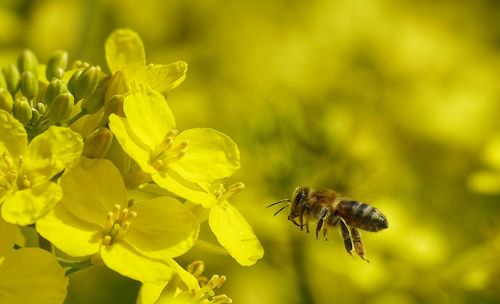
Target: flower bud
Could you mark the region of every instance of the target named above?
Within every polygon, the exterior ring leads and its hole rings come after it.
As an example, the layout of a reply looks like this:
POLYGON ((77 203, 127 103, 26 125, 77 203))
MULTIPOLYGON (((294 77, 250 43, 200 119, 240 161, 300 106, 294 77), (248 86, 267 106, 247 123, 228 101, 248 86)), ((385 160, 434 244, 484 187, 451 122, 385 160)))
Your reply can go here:
POLYGON ((30 123, 37 123, 39 120, 41 116, 41 115, 38 111, 37 109, 33 108, 31 109, 32 113, 32 117, 30 121, 32 122, 30 123))
POLYGON ((111 78, 108 76, 100 81, 98 86, 94 92, 91 96, 83 100, 81 106, 82 110, 86 111, 86 113, 91 114, 95 113, 104 106, 105 99, 105 95, 109 85, 111 78))
POLYGON ((46 108, 45 104, 39 102, 35 105, 35 109, 42 115, 46 112, 46 108))
POLYGON ((108 102, 105 109, 106 113, 110 113, 109 114, 113 113, 119 116, 124 117, 125 117, 124 110, 123 112, 124 96, 122 95, 114 95, 108 102))
POLYGON ((88 98, 90 96, 91 96, 96 89, 99 83, 100 77, 100 68, 95 66, 90 66, 84 70, 80 76, 75 80, 74 87, 74 93, 77 100, 88 98))
POLYGON ((31 99, 37 96, 38 92, 38 80, 35 76, 32 71, 25 71, 27 72, 23 72, 21 79, 20 85, 23 95, 29 99, 31 99))
POLYGON ((56 97, 56 98, 50 106, 49 110, 49 114, 52 120, 56 122, 62 122, 70 117, 73 110, 74 104, 74 98, 72 94, 68 92, 65 92, 56 97))
POLYGON ((127 84, 124 76, 122 72, 118 71, 112 77, 106 93, 105 100, 106 102, 110 100, 114 95, 123 95, 130 90, 127 84))
POLYGON ((49 83, 46 89, 45 96, 45 103, 50 106, 53 101, 60 95, 63 93, 67 92, 67 88, 65 83, 62 80, 58 79, 54 79, 49 82, 49 83))
POLYGON ((4 88, 7 89, 7 86, 5 78, 1 70, 0 72, 0 88, 4 88))
POLYGON ((101 128, 96 130, 89 135, 85 141, 83 150, 82 155, 83 155, 89 158, 104 158, 110 149, 113 138, 113 134, 109 129, 105 128, 101 128))
POLYGON ((38 61, 36 56, 34 52, 28 49, 25 49, 21 54, 18 59, 18 67, 21 73, 29 71, 30 72, 32 72, 36 79, 37 77, 38 79, 38 61))
POLYGON ((69 80, 67 86, 68 90, 73 94, 75 94, 76 88, 76 83, 78 79, 81 75, 83 73, 83 69, 79 69, 75 71, 69 80))
POLYGON ((18 69, 16 65, 12 64, 7 64, 7 65, 3 67, 2 71, 4 75, 8 91, 9 90, 13 95, 17 92, 20 80, 21 77, 18 69))
POLYGON ((29 123, 32 118, 32 113, 30 105, 26 97, 20 97, 15 100, 13 108, 13 116, 18 120, 25 126, 29 123))
POLYGON ((14 103, 12 96, 7 90, 7 89, 0 87, 0 109, 7 111, 7 112, 11 112, 13 107, 13 103, 14 103))
POLYGON ((61 50, 57 50, 49 59, 46 69, 46 77, 49 81, 53 79, 54 78, 61 79, 67 67, 68 60, 68 56, 67 52, 61 50))

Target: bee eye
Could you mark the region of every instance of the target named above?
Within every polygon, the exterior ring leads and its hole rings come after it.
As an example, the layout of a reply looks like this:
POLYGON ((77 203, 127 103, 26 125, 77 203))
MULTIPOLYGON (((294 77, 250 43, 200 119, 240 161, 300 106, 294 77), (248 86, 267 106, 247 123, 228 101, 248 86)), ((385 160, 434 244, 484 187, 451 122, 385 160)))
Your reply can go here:
POLYGON ((299 206, 301 204, 305 202, 307 195, 307 194, 306 190, 302 189, 300 189, 297 193, 297 194, 295 198, 295 205, 299 206))

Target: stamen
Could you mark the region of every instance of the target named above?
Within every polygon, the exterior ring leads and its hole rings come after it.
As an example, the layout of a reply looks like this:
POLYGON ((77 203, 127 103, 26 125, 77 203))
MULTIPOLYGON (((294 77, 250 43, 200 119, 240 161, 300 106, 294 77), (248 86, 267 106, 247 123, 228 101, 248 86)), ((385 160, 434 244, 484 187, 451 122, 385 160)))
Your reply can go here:
POLYGON ((127 233, 130 229, 131 224, 133 220, 137 217, 137 212, 131 210, 127 208, 122 208, 119 204, 115 204, 113 209, 115 211, 106 213, 106 220, 103 228, 103 232, 104 236, 102 244, 105 245, 109 245, 123 238, 127 233))

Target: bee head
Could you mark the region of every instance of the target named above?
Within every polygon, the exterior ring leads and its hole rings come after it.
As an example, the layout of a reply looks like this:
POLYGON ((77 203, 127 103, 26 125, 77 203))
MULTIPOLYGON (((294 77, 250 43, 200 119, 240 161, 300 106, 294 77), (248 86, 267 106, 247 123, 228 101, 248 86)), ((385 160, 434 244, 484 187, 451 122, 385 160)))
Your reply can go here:
POLYGON ((307 203, 310 190, 310 188, 306 187, 297 187, 293 193, 291 203, 291 209, 290 214, 288 218, 290 220, 299 216, 302 209, 305 204, 307 203))

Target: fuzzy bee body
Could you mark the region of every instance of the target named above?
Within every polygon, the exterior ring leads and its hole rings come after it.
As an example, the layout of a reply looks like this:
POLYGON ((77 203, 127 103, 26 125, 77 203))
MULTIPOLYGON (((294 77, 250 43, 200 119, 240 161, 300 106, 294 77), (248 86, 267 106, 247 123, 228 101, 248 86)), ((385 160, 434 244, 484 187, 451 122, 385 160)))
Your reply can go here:
POLYGON ((325 238, 330 228, 337 226, 344 240, 344 246, 350 255, 353 249, 362 258, 367 261, 364 255, 365 253, 358 228, 368 231, 375 232, 388 228, 388 222, 385 216, 376 208, 368 204, 342 197, 339 193, 327 188, 319 188, 299 187, 293 193, 291 199, 284 199, 270 205, 268 207, 281 203, 288 203, 274 214, 276 215, 290 205, 291 207, 290 213, 288 219, 303 230, 304 226, 309 233, 309 223, 316 223, 316 237, 318 240, 320 231, 322 231, 325 238))

